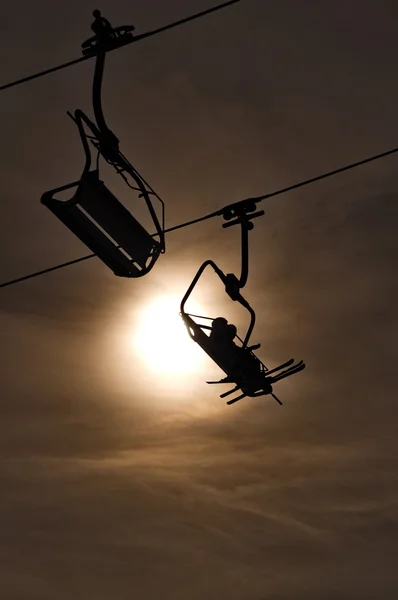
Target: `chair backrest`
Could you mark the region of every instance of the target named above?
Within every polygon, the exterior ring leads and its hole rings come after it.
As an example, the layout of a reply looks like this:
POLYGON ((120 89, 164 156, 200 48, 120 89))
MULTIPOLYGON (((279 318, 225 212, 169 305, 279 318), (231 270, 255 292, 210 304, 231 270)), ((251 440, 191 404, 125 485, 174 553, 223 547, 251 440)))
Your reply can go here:
POLYGON ((105 186, 99 179, 97 170, 85 173, 79 182, 44 193, 41 201, 89 248, 118 276, 129 277, 139 277, 146 274, 150 270, 160 254, 160 245, 142 226, 105 186), (54 195, 59 191, 78 186, 72 199, 65 201, 55 199, 54 195))
POLYGON ((227 375, 231 375, 236 363, 236 357, 233 352, 231 352, 229 348, 225 348, 221 345, 216 344, 190 316, 186 314, 183 314, 184 321, 188 328, 190 335, 194 341, 198 343, 201 347, 209 356, 227 375))
POLYGON ((186 313, 182 313, 183 320, 188 328, 189 333, 192 339, 197 342, 208 355, 242 390, 247 396, 253 396, 265 387, 265 368, 263 364, 252 351, 238 347, 234 349, 224 348, 220 345, 215 344, 197 323, 186 313))

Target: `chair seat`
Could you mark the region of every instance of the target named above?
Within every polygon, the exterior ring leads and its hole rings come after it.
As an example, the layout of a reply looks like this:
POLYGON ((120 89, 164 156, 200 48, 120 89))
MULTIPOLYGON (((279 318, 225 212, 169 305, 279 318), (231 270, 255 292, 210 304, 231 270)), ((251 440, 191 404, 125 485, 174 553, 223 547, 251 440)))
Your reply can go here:
POLYGON ((160 245, 106 187, 103 182, 99 180, 98 171, 90 171, 85 173, 80 181, 47 192, 42 196, 41 201, 47 207, 89 248, 117 275, 123 277, 139 277, 146 274, 150 270, 160 254, 161 249, 160 245), (65 201, 54 198, 55 194, 71 188, 77 188, 71 199, 65 201))

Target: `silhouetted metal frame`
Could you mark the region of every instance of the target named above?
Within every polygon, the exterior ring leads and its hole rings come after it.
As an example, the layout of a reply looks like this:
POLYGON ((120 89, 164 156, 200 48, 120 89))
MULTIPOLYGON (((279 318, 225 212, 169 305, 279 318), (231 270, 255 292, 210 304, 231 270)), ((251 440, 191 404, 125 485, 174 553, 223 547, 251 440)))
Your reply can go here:
POLYGON ((85 154, 86 161, 83 173, 85 173, 89 170, 92 159, 87 136, 83 124, 85 124, 90 130, 97 142, 93 142, 99 153, 110 165, 114 167, 117 173, 121 175, 129 187, 132 187, 122 173, 123 170, 130 175, 138 187, 133 189, 139 190, 139 197, 143 197, 157 232, 149 235, 159 237, 160 252, 165 253, 165 245, 164 222, 165 216, 164 203, 160 197, 150 189, 148 190, 149 185, 123 154, 116 148, 112 150, 106 140, 104 143, 104 135, 99 129, 87 116, 81 109, 77 109, 74 114, 68 113, 77 126, 81 139, 85 154), (162 224, 160 224, 157 214, 150 199, 150 195, 154 195, 159 201, 162 207, 162 224))
MULTIPOLYGON (((180 313, 185 323, 188 320, 185 318, 191 315, 185 311, 185 304, 192 293, 200 278, 207 267, 210 266, 218 276, 224 285, 227 293, 232 300, 236 301, 244 307, 250 313, 250 323, 243 341, 242 348, 246 348, 250 339, 251 335, 253 331, 256 319, 255 311, 253 309, 243 296, 239 293, 235 294, 232 296, 227 290, 228 281, 226 276, 212 260, 206 260, 198 270, 193 280, 187 290, 180 304, 180 313)), ((192 336, 188 328, 191 338, 192 336)))
POLYGON ((164 233, 165 225, 165 206, 163 200, 157 195, 123 154, 119 151, 119 141, 106 123, 102 106, 102 84, 103 80, 106 56, 106 50, 101 50, 96 56, 95 66, 92 89, 92 100, 96 126, 91 122, 81 110, 75 111, 75 119, 83 119, 99 142, 98 150, 103 157, 118 171, 122 170, 127 172, 134 180, 140 189, 140 197, 144 198, 159 238, 161 253, 165 253, 165 237, 164 233), (161 225, 150 198, 151 195, 155 196, 160 203, 162 216, 161 219, 162 223, 161 225))
MULTIPOLYGON (((77 109, 74 114, 68 113, 77 126, 83 146, 85 157, 85 164, 80 181, 45 193, 42 197, 42 203, 52 210, 54 206, 54 194, 58 192, 79 186, 86 178, 92 175, 98 179, 98 163, 95 171, 90 171, 92 156, 90 149, 90 141, 99 153, 116 171, 124 180, 128 186, 138 192, 139 198, 143 198, 156 229, 157 242, 153 241, 153 247, 147 258, 148 262, 145 267, 138 271, 135 267, 128 275, 123 275, 130 277, 144 276, 152 269, 160 254, 165 252, 165 216, 164 203, 123 154, 119 151, 119 141, 107 125, 102 108, 102 86, 106 54, 106 49, 101 49, 96 55, 96 59, 92 87, 92 99, 95 123, 90 120, 82 110, 77 109), (151 195, 155 196, 161 204, 162 220, 161 225, 151 200, 151 195), (131 177, 136 185, 131 185, 127 175, 131 177), (92 135, 87 135, 86 126, 92 135)), ((126 214, 126 219, 132 217, 136 223, 135 227, 145 233, 148 237, 153 239, 154 235, 149 233, 125 208, 126 214)), ((104 254, 101 259, 111 267, 116 274, 120 274, 115 269, 115 255, 109 263, 104 254)), ((83 229, 79 233, 75 232, 82 241, 83 229)), ((92 249, 94 249, 87 239, 85 243, 92 249)), ((72 224, 64 220, 65 224, 70 228, 72 224)), ((61 217, 57 211, 57 216, 61 217)))
MULTIPOLYGON (((139 259, 136 264, 140 264, 141 268, 137 269, 136 265, 129 270, 126 264, 121 271, 117 265, 117 257, 109 245, 106 253, 101 253, 101 259, 117 275, 127 277, 140 277, 148 274, 155 264, 161 252, 164 252, 164 232, 161 228, 149 197, 150 192, 147 188, 141 177, 128 161, 120 152, 118 148, 118 142, 112 143, 112 131, 109 136, 106 130, 104 134, 96 124, 91 121, 79 108, 73 115, 68 113, 77 126, 83 146, 85 157, 85 162, 82 174, 79 181, 48 191, 42 195, 42 203, 46 206, 91 249, 100 255, 98 248, 99 238, 95 241, 96 234, 89 224, 88 234, 93 236, 94 247, 89 239, 83 233, 82 224, 77 224, 69 220, 65 212, 63 218, 56 208, 54 194, 73 188, 77 188, 76 194, 86 178, 93 176, 98 181, 98 167, 91 172, 92 155, 89 140, 95 146, 99 154, 103 155, 106 161, 112 165, 130 187, 139 192, 139 196, 144 198, 151 215, 155 216, 153 220, 158 226, 158 234, 160 233, 160 241, 153 242, 153 246, 150 252, 148 246, 147 262, 145 267, 139 259), (136 183, 136 187, 130 184, 126 176, 121 171, 127 172, 136 183), (86 133, 85 126, 89 129, 92 135, 86 133)), ((154 239, 127 209, 123 207, 127 221, 131 218, 134 223, 135 235, 141 230, 149 239, 154 239)), ((119 213, 123 206, 114 196, 114 201, 120 206, 119 213)), ((115 249, 120 248, 116 242, 115 249)))
POLYGON ((248 279, 249 267, 249 244, 248 233, 255 227, 251 221, 256 218, 265 214, 263 210, 255 212, 257 207, 256 203, 252 200, 247 200, 229 205, 220 211, 223 217, 227 222, 223 224, 222 228, 228 228, 236 225, 240 225, 241 233, 241 273, 238 279, 230 273, 230 277, 235 279, 235 285, 241 290, 246 284, 248 279))
POLYGON ((248 347, 248 343, 255 325, 255 312, 249 304, 240 293, 231 295, 228 291, 228 278, 212 260, 207 260, 201 265, 186 292, 180 304, 180 313, 191 339, 200 345, 200 346, 209 356, 226 374, 226 378, 216 382, 207 382, 210 383, 234 383, 236 387, 222 394, 219 397, 224 398, 239 390, 243 393, 226 403, 230 405, 248 396, 253 397, 258 397, 270 394, 277 403, 282 404, 279 398, 273 393, 272 384, 298 372, 305 368, 303 361, 289 366, 293 359, 284 364, 278 366, 270 371, 258 357, 253 353, 251 348, 248 347), (260 376, 264 377, 264 385, 268 382, 269 390, 267 391, 265 387, 259 388, 258 391, 249 391, 249 387, 241 381, 239 376, 235 377, 232 372, 228 371, 227 365, 223 364, 219 357, 214 354, 208 344, 204 342, 204 329, 211 329, 211 327, 205 325, 201 325, 193 318, 204 319, 209 319, 209 317, 194 315, 186 312, 185 307, 186 303, 191 295, 204 271, 209 266, 214 270, 225 286, 226 291, 231 299, 238 302, 249 311, 251 319, 246 335, 243 341, 237 336, 242 343, 242 349, 250 352, 258 363, 259 371, 260 376))
POLYGON ((118 146, 119 141, 107 125, 103 112, 102 103, 102 87, 106 58, 106 54, 105 50, 100 52, 96 56, 92 89, 92 101, 95 120, 99 131, 103 138, 110 137, 110 143, 113 143, 118 146))

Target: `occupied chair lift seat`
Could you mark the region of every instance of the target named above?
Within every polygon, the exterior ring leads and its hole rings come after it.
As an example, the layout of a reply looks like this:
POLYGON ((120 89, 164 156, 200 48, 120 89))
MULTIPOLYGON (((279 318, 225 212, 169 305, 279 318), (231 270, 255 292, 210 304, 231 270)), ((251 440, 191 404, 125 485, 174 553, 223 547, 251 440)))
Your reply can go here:
POLYGON ((190 336, 199 345, 227 376, 225 383, 230 382, 236 383, 247 396, 255 396, 265 391, 269 392, 272 388, 266 379, 267 371, 266 367, 250 349, 235 346, 235 351, 231 348, 224 348, 213 342, 200 325, 192 319, 186 312, 182 315, 190 336))
POLYGON ((89 248, 118 276, 131 278, 143 276, 150 271, 161 252, 161 244, 155 240, 110 191, 99 178, 98 170, 84 172, 81 180, 47 192, 42 195, 41 202, 46 206, 89 248), (77 188, 72 198, 65 201, 54 198, 57 193, 73 188, 77 188))

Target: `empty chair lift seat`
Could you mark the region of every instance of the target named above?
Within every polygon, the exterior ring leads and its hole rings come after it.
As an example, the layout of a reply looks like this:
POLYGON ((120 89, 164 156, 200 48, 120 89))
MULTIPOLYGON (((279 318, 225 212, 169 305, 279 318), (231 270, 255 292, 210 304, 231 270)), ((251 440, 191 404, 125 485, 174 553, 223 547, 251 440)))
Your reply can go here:
POLYGON ((105 186, 103 182, 99 180, 98 171, 91 171, 84 174, 80 181, 44 193, 40 201, 51 210, 60 220, 118 276, 125 277, 139 277, 145 275, 152 267, 161 252, 161 246, 142 226, 105 186), (55 194, 77 186, 75 194, 71 199, 65 201, 54 198, 55 194))

